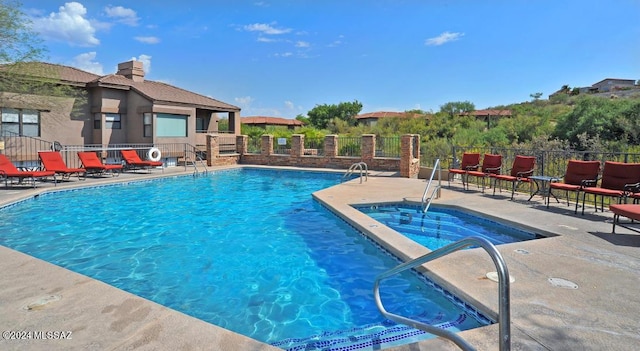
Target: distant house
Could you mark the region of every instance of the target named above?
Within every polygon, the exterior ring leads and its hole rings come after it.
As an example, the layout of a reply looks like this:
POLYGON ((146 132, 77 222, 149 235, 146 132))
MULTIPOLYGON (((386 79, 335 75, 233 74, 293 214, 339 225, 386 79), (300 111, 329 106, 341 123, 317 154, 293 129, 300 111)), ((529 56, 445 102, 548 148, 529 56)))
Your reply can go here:
POLYGON ((399 112, 395 112, 380 111, 374 112, 361 114, 354 117, 356 118, 357 124, 372 126, 376 125, 379 119, 386 118, 396 117, 397 118, 412 118, 417 116, 413 113, 399 112))
POLYGON ((636 88, 635 80, 631 79, 621 79, 607 78, 603 80, 596 83, 592 85, 593 90, 600 93, 603 92, 608 92, 623 89, 632 88, 636 88))
POLYGON ((579 94, 592 94, 612 92, 621 90, 632 89, 640 89, 640 86, 636 85, 636 81, 632 79, 623 79, 607 78, 587 87, 578 87, 571 89, 566 86, 559 90, 549 95, 549 99, 557 95, 573 95, 577 92, 579 94))
POLYGON ((289 119, 277 117, 254 116, 241 117, 241 123, 245 125, 254 126, 262 128, 265 128, 270 126, 275 127, 285 127, 289 129, 293 129, 296 127, 300 127, 304 125, 304 123, 296 119, 289 119))
POLYGON ((85 96, 49 96, 45 93, 21 93, 0 91, 0 130, 5 134, 19 135, 25 137, 34 137, 67 145, 85 145, 180 143, 205 146, 207 133, 218 131, 218 115, 223 114, 230 120, 228 132, 240 134, 240 108, 220 101, 161 82, 146 79, 141 61, 131 61, 118 64, 118 72, 101 76, 71 67, 40 62, 25 63, 14 71, 12 65, 0 65, 0 75, 12 74, 23 82, 48 80, 54 85, 70 87, 85 96))
POLYGON ((496 121, 501 118, 510 118, 512 115, 512 111, 503 109, 486 109, 482 110, 477 110, 470 112, 465 113, 462 115, 473 115, 476 119, 480 119, 486 122, 488 128, 492 125, 492 121, 496 121))

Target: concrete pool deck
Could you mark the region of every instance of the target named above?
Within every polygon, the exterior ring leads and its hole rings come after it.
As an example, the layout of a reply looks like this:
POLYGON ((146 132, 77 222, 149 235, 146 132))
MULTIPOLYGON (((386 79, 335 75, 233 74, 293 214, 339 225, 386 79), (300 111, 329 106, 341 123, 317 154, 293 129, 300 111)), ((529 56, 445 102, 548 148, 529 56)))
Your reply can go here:
MULTIPOLYGON (((450 188, 445 187, 434 205, 454 206, 533 228, 551 237, 543 239, 498 246, 514 281, 511 285, 511 350, 633 350, 640 341, 640 235, 621 226, 611 235, 612 215, 609 211, 594 213, 593 207, 587 207, 585 216, 573 214, 573 207, 553 202, 548 210, 539 196, 529 202, 526 194, 517 194, 512 202, 509 193, 483 194, 472 186, 465 192, 457 181, 450 188), (567 284, 555 285, 550 282, 576 283, 577 289, 567 284)), ((87 277, 4 247, 0 246, 0 332, 8 331, 71 332, 71 339, 45 340, 0 340, 1 350, 105 350, 135 349, 146 350, 278 350, 272 347, 172 310, 87 277)), ((382 241, 383 245, 402 258, 418 257, 428 251, 352 208, 350 204, 371 204, 387 202, 419 201, 426 184, 424 180, 371 175, 366 183, 354 180, 314 193, 317 199, 359 228, 382 241)), ((478 249, 471 249, 449 255, 425 265, 435 280, 447 282, 453 292, 479 305, 488 315, 497 312, 497 284, 486 278, 485 273, 496 270, 487 254, 478 249)), ((39 184, 37 188, 0 188, 0 206, 34 196, 45 191, 158 177, 191 174, 182 168, 174 167, 148 174, 140 173, 80 181, 73 179, 55 187, 50 183, 39 184)), ((493 325, 464 332, 460 334, 479 350, 498 350, 498 325, 493 325)), ((458 350, 455 345, 447 341, 436 339, 394 348, 392 350, 458 350)))

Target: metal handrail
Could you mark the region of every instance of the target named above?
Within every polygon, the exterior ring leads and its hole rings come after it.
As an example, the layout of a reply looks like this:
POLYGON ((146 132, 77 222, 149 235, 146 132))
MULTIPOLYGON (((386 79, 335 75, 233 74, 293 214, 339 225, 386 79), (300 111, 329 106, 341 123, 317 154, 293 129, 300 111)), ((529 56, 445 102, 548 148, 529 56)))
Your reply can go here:
POLYGON ((343 181, 347 179, 348 177, 354 173, 356 169, 360 169, 360 183, 364 182, 363 181, 363 171, 364 173, 365 181, 368 181, 368 167, 366 163, 364 162, 358 162, 353 164, 352 164, 345 174, 343 175, 342 180, 343 181))
POLYGON ((421 201, 421 208, 423 213, 427 212, 434 197, 440 192, 441 186, 441 179, 442 177, 440 163, 440 159, 436 159, 428 182, 423 194, 421 201), (429 198, 427 200, 427 195, 428 193, 434 178, 437 169, 439 173, 438 181, 438 185, 434 189, 429 198))
POLYGON ((200 156, 198 152, 198 148, 194 146, 189 144, 185 144, 185 149, 184 151, 185 155, 184 159, 185 167, 185 171, 187 168, 187 164, 190 160, 190 156, 193 156, 192 164, 194 168, 194 176, 199 175, 199 170, 197 164, 198 162, 204 167, 203 174, 208 174, 208 169, 206 163, 200 156))
POLYGON ((486 239, 481 237, 468 237, 417 258, 399 265, 389 270, 378 275, 374 283, 374 296, 376 304, 379 310, 384 317, 398 323, 401 323, 450 340, 463 350, 476 350, 469 343, 456 334, 446 330, 386 311, 381 301, 379 289, 380 281, 393 275, 416 267, 456 251, 475 245, 482 247, 489 255, 492 259, 497 269, 499 290, 499 309, 498 313, 499 333, 499 351, 509 351, 511 344, 510 321, 510 290, 509 273, 503 258, 494 245, 486 239))

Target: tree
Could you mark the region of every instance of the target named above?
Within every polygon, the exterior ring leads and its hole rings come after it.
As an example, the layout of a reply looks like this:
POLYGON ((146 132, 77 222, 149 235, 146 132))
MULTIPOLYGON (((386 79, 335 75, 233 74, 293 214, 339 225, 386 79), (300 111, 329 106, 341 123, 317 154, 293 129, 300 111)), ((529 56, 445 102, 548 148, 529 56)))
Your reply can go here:
POLYGON ((321 105, 317 105, 311 110, 307 114, 312 125, 318 128, 325 129, 329 124, 330 120, 335 118, 346 122, 348 125, 353 126, 356 124, 355 116, 359 114, 362 109, 362 104, 356 100, 352 102, 342 102, 337 105, 329 105, 325 104, 321 105))
POLYGON ((74 99, 71 114, 72 118, 82 111, 82 107, 88 102, 86 91, 61 83, 59 66, 36 62, 42 59, 46 51, 39 36, 32 30, 30 21, 21 10, 21 3, 17 0, 0 0, 0 106, 41 106, 46 109, 59 104, 66 104, 65 99, 74 99))
POLYGON ((475 105, 467 100, 462 102, 449 102, 441 106, 440 107, 440 112, 445 113, 451 118, 456 118, 461 115, 471 112, 475 110, 475 105))
POLYGON ((21 5, 19 1, 15 0, 0 0, 0 63, 12 63, 33 61, 41 58, 44 52, 40 38, 31 31, 31 23, 25 15, 20 9, 21 5))
POLYGON ((530 97, 535 101, 539 100, 540 98, 543 94, 542 92, 536 92, 538 93, 534 93, 530 94, 530 97))

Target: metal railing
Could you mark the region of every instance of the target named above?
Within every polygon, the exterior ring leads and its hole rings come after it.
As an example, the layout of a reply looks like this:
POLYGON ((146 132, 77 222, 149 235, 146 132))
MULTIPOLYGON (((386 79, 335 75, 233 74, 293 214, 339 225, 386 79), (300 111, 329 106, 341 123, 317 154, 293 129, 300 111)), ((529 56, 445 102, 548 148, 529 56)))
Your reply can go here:
POLYGON ((350 176, 354 174, 356 170, 359 170, 360 174, 359 179, 360 177, 360 183, 364 182, 363 181, 363 174, 364 176, 365 181, 368 181, 368 167, 366 163, 364 162, 358 162, 353 164, 352 164, 342 177, 342 181, 348 180, 350 176))
POLYGON ((374 296, 377 307, 383 316, 388 319, 447 339, 453 342, 464 351, 476 349, 462 338, 453 332, 409 318, 398 315, 387 311, 384 307, 380 297, 380 281, 402 272, 419 266, 459 250, 475 245, 481 247, 488 253, 497 269, 498 279, 499 310, 498 312, 499 334, 499 351, 509 351, 511 346, 510 319, 510 290, 509 273, 503 258, 494 245, 486 239, 481 237, 468 237, 417 258, 399 265, 377 276, 374 285, 374 296))
POLYGON ((184 157, 185 171, 190 163, 194 169, 194 177, 201 173, 206 175, 208 172, 207 164, 203 158, 205 152, 190 144, 185 144, 184 157), (202 168, 197 168, 200 166, 202 168))
POLYGON ((440 159, 436 159, 429 179, 424 191, 421 201, 421 208, 423 213, 427 212, 431 204, 433 199, 440 194, 442 174, 440 164, 440 159), (438 172, 438 184, 433 190, 430 196, 428 198, 428 194, 432 184, 436 172, 438 172))

